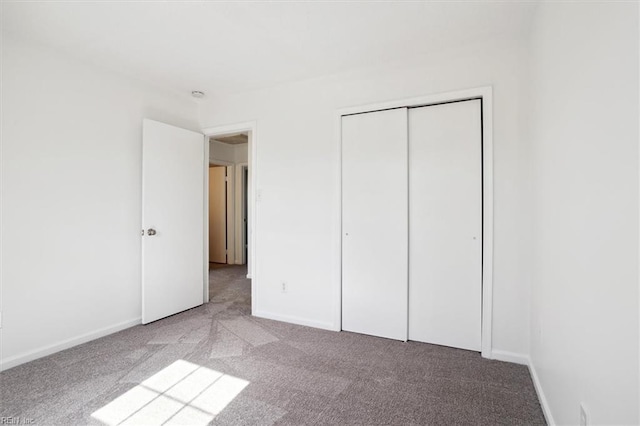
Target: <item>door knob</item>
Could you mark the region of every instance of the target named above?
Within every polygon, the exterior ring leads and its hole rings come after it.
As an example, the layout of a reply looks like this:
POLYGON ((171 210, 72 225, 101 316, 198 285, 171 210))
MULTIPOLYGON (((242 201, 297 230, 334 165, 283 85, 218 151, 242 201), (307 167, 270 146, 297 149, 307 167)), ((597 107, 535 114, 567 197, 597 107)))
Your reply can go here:
POLYGON ((156 235, 156 230, 152 228, 149 228, 147 232, 148 235, 151 236, 156 235))

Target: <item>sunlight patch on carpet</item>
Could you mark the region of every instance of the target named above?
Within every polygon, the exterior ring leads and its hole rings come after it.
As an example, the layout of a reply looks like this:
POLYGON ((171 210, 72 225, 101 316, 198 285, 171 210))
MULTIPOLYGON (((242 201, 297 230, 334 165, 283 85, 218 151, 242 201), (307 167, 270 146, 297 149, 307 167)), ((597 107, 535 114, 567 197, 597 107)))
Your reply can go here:
POLYGON ((106 425, 206 425, 211 421, 230 403, 235 399, 249 383, 248 381, 182 360, 178 360, 93 413, 92 417, 106 425))

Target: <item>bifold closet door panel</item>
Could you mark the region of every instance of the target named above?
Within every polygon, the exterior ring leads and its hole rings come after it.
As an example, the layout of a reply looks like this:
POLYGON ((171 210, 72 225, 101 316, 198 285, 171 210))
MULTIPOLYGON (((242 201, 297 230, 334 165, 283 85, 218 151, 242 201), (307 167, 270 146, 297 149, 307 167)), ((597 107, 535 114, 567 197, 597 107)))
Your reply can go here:
POLYGON ((342 330, 401 340, 407 340, 408 245, 407 108, 388 110, 342 117, 342 330))
POLYGON ((482 264, 482 145, 481 100, 466 101, 409 109, 409 334, 410 340, 481 351, 482 264))

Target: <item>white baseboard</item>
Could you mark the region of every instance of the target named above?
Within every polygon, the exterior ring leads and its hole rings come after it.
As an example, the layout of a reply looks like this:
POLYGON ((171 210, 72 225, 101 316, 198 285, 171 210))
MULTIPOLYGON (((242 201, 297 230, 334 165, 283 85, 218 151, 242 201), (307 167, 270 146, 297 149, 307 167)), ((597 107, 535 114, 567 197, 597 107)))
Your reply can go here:
POLYGON ((534 365, 529 355, 521 354, 507 351, 497 350, 492 350, 492 359, 524 365, 528 367, 538 398, 542 408, 545 419, 548 425, 553 426, 556 424, 551 413, 550 408, 540 382, 534 365))
POLYGON ((263 311, 256 311, 253 315, 257 317, 279 321, 284 322, 316 328, 330 330, 334 329, 332 323, 315 321, 297 317, 275 314, 263 311))
POLYGON ((529 369, 535 389, 543 411, 544 416, 548 425, 555 426, 556 424, 551 413, 551 411, 540 382, 533 362, 529 356, 528 358, 528 365, 529 369))
POLYGON ((141 324, 141 318, 137 318, 103 328, 68 339, 30 351, 4 359, 0 360, 0 372, 25 363, 78 345, 84 343, 97 339, 131 327, 137 325, 141 324))
POLYGON ((252 275, 251 274, 247 274, 246 277, 248 279, 252 279, 252 275))
POLYGON ((498 350, 493 349, 491 353, 491 359, 519 364, 524 365, 529 365, 529 358, 527 355, 513 352, 498 350))

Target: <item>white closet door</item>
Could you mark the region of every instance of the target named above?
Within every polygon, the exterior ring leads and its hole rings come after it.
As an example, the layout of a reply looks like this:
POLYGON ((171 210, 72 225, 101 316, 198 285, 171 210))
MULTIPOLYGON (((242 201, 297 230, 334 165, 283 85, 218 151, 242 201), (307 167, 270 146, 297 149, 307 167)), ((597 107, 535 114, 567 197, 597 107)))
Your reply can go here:
POLYGON ((407 340, 407 292, 408 288, 407 251, 408 246, 407 131, 407 108, 388 110, 342 117, 342 222, 342 330, 401 340, 407 340))
POLYGON ((477 351, 481 350, 482 233, 481 104, 480 99, 409 109, 409 340, 424 342, 477 351))

